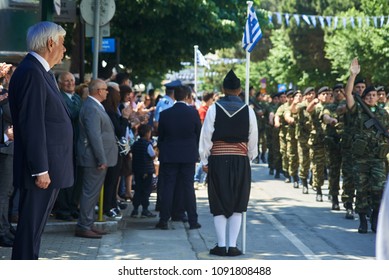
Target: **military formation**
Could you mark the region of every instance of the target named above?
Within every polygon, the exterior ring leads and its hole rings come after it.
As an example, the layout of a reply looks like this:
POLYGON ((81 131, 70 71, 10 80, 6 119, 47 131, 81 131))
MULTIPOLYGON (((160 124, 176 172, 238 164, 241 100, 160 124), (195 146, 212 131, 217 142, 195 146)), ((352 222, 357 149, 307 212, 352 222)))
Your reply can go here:
POLYGON ((355 58, 350 64, 350 76, 345 86, 339 83, 332 86, 323 85, 317 88, 310 86, 303 89, 294 89, 269 95, 262 93, 250 94, 250 103, 256 113, 258 121, 259 145, 259 156, 253 163, 263 162, 268 164, 270 174, 279 179, 282 174, 286 183, 291 183, 293 188, 301 188, 303 194, 308 194, 311 188, 316 194, 316 202, 323 202, 323 183, 328 178, 328 197, 332 203, 331 209, 337 211, 341 209, 340 202, 346 210, 345 219, 355 219, 357 213, 360 221, 358 233, 368 233, 368 219, 372 231, 376 233, 378 213, 388 171, 389 151, 388 139, 389 117, 389 104, 387 100, 389 96, 383 86, 377 86, 367 85, 365 80, 358 76, 360 69, 359 61, 355 58), (267 159, 264 155, 267 150, 267 159))

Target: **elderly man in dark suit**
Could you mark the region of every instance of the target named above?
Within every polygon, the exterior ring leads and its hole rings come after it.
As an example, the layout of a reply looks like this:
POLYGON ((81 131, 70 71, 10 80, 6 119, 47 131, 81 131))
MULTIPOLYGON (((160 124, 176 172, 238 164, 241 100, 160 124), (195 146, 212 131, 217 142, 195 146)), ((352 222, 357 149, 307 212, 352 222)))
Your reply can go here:
POLYGON ((41 22, 30 27, 27 33, 27 45, 29 52, 14 72, 9 85, 9 99, 14 129, 14 187, 20 189, 19 218, 12 254, 12 259, 38 259, 42 233, 60 189, 72 186, 74 181, 73 148, 73 132, 70 115, 63 100, 53 75, 50 69, 56 64, 60 63, 66 50, 63 44, 66 31, 60 26, 51 22, 41 22))
POLYGON ((78 164, 82 167, 83 176, 82 191, 80 201, 80 214, 76 228, 75 235, 79 237, 90 238, 101 238, 106 232, 98 229, 93 225, 95 220, 95 206, 98 200, 100 191, 102 187, 108 168, 116 165, 118 160, 118 146, 115 138, 114 127, 101 102, 105 100, 107 96, 107 84, 102 80, 98 79, 92 81, 89 85, 89 96, 84 102, 80 112, 80 134, 77 145, 77 158, 78 164))
POLYGON ((190 88, 182 86, 176 88, 174 94, 177 101, 172 107, 161 112, 158 129, 159 160, 161 165, 160 174, 163 183, 159 192, 160 196, 160 219, 156 227, 162 229, 168 229, 168 222, 171 217, 175 188, 180 188, 179 191, 182 195, 183 203, 188 216, 188 221, 191 229, 196 229, 202 227, 198 222, 198 218, 196 206, 196 198, 194 188, 194 179, 195 165, 199 157, 198 150, 198 144, 201 127, 201 123, 197 111, 187 105, 184 101, 191 92, 190 88))
MULTIPOLYGON (((81 192, 82 176, 81 168, 76 164, 75 171, 75 182, 72 187, 60 190, 55 206, 55 213, 56 219, 68 221, 73 219, 77 219, 79 215, 78 205, 81 192)), ((76 149, 76 145, 79 134, 79 113, 83 102, 80 96, 75 93, 75 78, 73 74, 69 72, 61 72, 58 77, 58 84, 63 98, 70 113, 73 127, 73 138, 74 152, 76 149)))

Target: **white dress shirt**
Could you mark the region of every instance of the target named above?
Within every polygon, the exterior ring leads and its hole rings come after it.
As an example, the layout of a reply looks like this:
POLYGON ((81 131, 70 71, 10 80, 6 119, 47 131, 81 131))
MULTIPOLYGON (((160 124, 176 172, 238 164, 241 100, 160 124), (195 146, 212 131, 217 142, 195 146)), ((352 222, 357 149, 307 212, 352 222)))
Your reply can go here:
MULTIPOLYGON (((199 146, 199 152, 202 165, 208 165, 208 157, 210 156, 212 147, 213 145, 212 138, 214 130, 214 126, 216 114, 216 104, 214 104, 209 107, 201 130, 199 146)), ((249 131, 248 152, 248 156, 250 161, 255 158, 258 154, 258 133, 257 122, 255 114, 252 108, 249 107, 249 131)))

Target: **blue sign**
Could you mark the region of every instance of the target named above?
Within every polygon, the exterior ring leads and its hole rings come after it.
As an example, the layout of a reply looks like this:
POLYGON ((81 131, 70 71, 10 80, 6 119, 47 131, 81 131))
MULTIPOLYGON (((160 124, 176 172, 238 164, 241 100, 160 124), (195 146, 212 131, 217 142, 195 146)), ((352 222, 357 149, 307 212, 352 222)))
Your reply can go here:
POLYGON ((278 93, 281 92, 285 92, 286 90, 286 84, 278 84, 278 93))
MULTIPOLYGON (((115 39, 113 38, 102 38, 102 43, 100 51, 102 53, 115 53, 116 51, 116 46, 115 39)), ((92 37, 92 53, 94 50, 94 40, 92 37)))

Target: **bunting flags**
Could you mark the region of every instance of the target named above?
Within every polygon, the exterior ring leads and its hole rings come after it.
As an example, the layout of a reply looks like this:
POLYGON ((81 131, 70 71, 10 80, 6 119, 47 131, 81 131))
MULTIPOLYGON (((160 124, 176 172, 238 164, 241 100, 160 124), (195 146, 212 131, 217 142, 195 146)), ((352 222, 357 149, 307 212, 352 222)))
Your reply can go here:
POLYGON ((361 28, 364 26, 377 28, 381 28, 385 26, 389 26, 389 16, 327 16, 317 15, 295 14, 276 12, 269 12, 269 21, 273 22, 272 18, 275 16, 277 20, 275 22, 279 25, 285 24, 286 26, 290 26, 292 23, 298 26, 305 24, 309 26, 316 27, 319 25, 322 28, 330 28, 334 29, 341 28, 357 28, 355 27, 361 28))
POLYGON ((251 2, 251 5, 249 9, 249 13, 247 19, 243 36, 242 41, 242 45, 245 50, 249 52, 251 52, 257 43, 262 37, 262 32, 254 9, 251 2))

